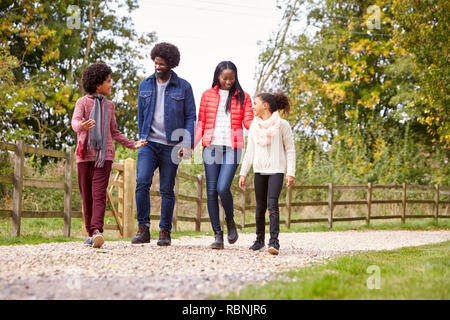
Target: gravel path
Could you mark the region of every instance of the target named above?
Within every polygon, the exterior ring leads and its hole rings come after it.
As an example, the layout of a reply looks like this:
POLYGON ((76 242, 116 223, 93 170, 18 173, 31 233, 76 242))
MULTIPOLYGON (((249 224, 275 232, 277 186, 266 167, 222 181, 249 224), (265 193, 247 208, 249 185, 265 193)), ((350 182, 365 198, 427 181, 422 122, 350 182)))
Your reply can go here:
POLYGON ((128 242, 107 242, 100 250, 83 246, 81 242, 56 243, 33 245, 0 246, 0 299, 203 299, 210 294, 222 294, 234 290, 238 290, 250 283, 262 283, 280 276, 279 272, 315 263, 325 262, 340 255, 359 251, 374 250, 389 250, 402 247, 422 245, 450 240, 450 230, 442 231, 356 231, 289 233, 280 234, 281 255, 273 256, 264 251, 253 252, 247 249, 256 237, 252 234, 241 234, 237 243, 233 245, 226 244, 225 250, 210 250, 209 245, 213 240, 212 236, 173 238, 171 247, 158 247, 155 240, 145 245, 132 245, 128 242))

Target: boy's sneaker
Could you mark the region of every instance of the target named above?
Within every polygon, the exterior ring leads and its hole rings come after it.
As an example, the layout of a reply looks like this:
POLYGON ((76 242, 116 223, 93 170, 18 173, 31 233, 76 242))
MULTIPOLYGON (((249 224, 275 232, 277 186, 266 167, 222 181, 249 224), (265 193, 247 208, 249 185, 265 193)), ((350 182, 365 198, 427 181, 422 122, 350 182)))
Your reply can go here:
POLYGON ((272 239, 269 241, 269 245, 268 252, 274 255, 278 255, 279 253, 279 248, 280 248, 278 239, 272 239))
POLYGON ((95 230, 93 234, 92 241, 93 239, 93 247, 96 248, 100 248, 104 243, 104 238, 102 234, 97 230, 95 230))
POLYGON ((255 251, 259 250, 264 247, 264 241, 257 239, 254 243, 249 249, 255 251))
POLYGON ((87 239, 83 244, 87 246, 92 246, 93 244, 93 242, 92 237, 88 237, 87 239))

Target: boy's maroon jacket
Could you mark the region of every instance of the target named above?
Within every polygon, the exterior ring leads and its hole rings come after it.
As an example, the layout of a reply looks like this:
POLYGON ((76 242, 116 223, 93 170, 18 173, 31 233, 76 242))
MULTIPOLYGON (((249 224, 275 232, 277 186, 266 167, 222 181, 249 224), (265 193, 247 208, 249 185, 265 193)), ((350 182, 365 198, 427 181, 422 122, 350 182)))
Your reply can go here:
MULTIPOLYGON (((77 100, 71 123, 73 129, 77 134, 77 139, 76 162, 80 162, 95 161, 96 155, 95 149, 86 149, 87 146, 84 146, 84 157, 82 158, 83 151, 78 149, 85 143, 88 131, 84 130, 81 126, 82 118, 88 120, 92 109, 94 105, 94 98, 90 95, 86 95, 77 100)), ((130 149, 134 149, 135 141, 127 139, 117 128, 114 103, 108 100, 108 115, 109 121, 107 130, 108 134, 105 160, 110 160, 114 161, 115 153, 113 142, 113 140, 130 149)))

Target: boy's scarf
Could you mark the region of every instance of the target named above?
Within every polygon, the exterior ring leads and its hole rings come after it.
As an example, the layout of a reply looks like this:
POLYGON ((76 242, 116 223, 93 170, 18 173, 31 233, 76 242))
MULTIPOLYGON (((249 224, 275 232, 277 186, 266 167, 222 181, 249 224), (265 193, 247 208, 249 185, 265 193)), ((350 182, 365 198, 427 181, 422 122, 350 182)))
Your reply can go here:
POLYGON ((280 117, 278 111, 275 111, 268 120, 263 120, 258 117, 255 118, 256 122, 255 130, 256 134, 256 142, 261 145, 269 145, 271 142, 271 138, 279 131, 280 125, 280 117))
POLYGON ((90 114, 90 119, 95 120, 95 126, 89 132, 89 148, 93 148, 96 149, 96 154, 95 167, 103 167, 105 159, 107 139, 108 112, 107 99, 100 94, 91 94, 94 98, 94 105, 92 110, 90 114), (103 109, 102 106, 102 101, 103 103, 103 109))

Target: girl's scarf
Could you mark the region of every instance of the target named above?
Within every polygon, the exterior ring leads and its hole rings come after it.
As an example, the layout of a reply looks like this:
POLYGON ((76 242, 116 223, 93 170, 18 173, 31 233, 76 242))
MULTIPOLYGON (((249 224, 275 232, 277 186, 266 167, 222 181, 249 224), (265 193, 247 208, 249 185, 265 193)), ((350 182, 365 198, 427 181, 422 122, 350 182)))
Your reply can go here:
POLYGON ((100 94, 91 94, 94 98, 94 105, 92 110, 90 114, 90 119, 95 120, 95 126, 89 132, 89 148, 93 148, 96 149, 96 154, 95 167, 103 167, 106 153, 107 135, 108 116, 108 112, 107 99, 100 94), (103 107, 101 106, 103 101, 103 107))
POLYGON ((278 111, 275 111, 268 120, 263 120, 258 117, 255 118, 256 122, 255 130, 256 136, 256 142, 262 146, 271 144, 271 138, 279 131, 280 125, 280 117, 278 111))

